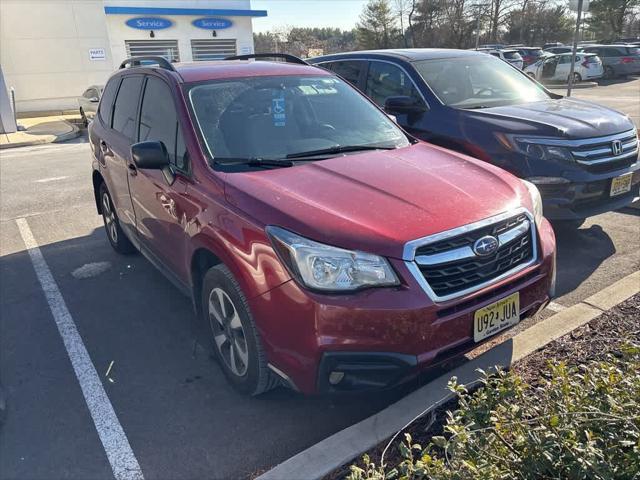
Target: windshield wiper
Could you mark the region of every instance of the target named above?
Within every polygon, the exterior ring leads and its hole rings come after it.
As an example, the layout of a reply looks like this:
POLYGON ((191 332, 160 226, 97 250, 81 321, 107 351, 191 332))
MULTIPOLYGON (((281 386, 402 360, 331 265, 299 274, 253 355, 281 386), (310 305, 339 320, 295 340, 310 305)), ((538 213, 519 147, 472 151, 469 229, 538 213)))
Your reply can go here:
POLYGON ((326 155, 337 154, 345 152, 351 152, 371 150, 392 150, 398 147, 363 145, 350 145, 344 146, 336 145, 334 146, 323 149, 314 150, 303 152, 294 153, 286 155, 286 159, 293 159, 326 155))
POLYGON ((290 167, 295 165, 294 162, 287 159, 268 159, 256 157, 243 158, 241 157, 221 157, 214 159, 216 164, 225 166, 236 165, 244 165, 260 167, 290 167))

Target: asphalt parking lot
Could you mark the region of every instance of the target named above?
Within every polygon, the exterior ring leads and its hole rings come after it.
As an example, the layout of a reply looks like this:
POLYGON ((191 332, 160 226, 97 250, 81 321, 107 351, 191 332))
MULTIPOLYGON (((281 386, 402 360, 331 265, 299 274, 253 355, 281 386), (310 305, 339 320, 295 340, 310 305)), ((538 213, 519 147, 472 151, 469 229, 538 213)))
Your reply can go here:
MULTIPOLYGON (((348 397, 304 397, 281 388, 254 399, 235 394, 205 350, 195 345, 190 325, 193 315, 190 303, 141 256, 120 256, 111 250, 95 208, 90 181, 90 149, 81 137, 75 142, 2 151, 0 155, 0 378, 7 400, 6 420, 0 428, 0 477, 8 479, 74 479, 113 478, 113 473, 58 330, 25 244, 25 233, 30 231, 59 291, 63 303, 74 323, 145 478, 167 479, 194 478, 245 478, 270 467, 333 433, 383 408, 415 385, 380 394, 348 397)), ((589 219, 578 231, 558 231, 558 296, 551 309, 517 327, 522 328, 586 297, 640 268, 640 209, 628 208, 589 219)), ((640 78, 574 92, 575 96, 602 103, 627 113, 640 125, 640 78)))

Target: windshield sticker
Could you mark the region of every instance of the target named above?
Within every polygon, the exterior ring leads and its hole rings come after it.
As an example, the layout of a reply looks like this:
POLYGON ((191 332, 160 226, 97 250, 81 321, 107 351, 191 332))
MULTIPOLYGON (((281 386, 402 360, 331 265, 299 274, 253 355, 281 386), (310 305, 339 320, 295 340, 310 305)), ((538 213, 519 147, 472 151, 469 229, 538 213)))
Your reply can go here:
POLYGON ((284 91, 280 90, 281 91, 274 92, 274 96, 272 100, 272 114, 273 122, 274 126, 278 127, 282 127, 286 126, 286 117, 285 104, 284 91))

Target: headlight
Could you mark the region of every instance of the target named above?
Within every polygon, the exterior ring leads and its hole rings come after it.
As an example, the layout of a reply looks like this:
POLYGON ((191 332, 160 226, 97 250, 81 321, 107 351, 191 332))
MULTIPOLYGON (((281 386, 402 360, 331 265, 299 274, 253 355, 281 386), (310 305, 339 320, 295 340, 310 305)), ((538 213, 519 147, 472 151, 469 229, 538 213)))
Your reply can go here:
POLYGON ((542 199, 539 191, 537 187, 532 183, 523 179, 522 181, 528 188, 532 203, 534 211, 533 212, 535 220, 536 225, 540 226, 543 216, 543 208, 542 199))
POLYGON ((291 273, 295 277, 304 285, 311 289, 326 291, 351 291, 368 287, 399 285, 398 278, 385 258, 375 255, 357 251, 351 251, 323 244, 310 240, 278 227, 268 226, 266 230, 278 255, 291 273))
POLYGON ((497 133, 497 137, 503 145, 507 145, 512 149, 524 154, 528 157, 535 160, 552 160, 568 162, 573 162, 574 159, 569 149, 563 146, 557 144, 563 141, 559 138, 538 138, 534 137, 528 138, 515 136, 507 134, 497 133))

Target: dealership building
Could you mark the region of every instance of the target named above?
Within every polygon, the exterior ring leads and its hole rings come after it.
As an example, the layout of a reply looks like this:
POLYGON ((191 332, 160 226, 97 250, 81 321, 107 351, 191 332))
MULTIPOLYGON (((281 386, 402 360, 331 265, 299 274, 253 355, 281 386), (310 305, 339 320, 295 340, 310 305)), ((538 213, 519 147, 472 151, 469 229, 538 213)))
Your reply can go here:
POLYGON ((90 85, 102 85, 124 59, 132 56, 159 55, 174 61, 187 62, 219 59, 229 55, 253 53, 253 18, 267 16, 265 10, 252 10, 250 0, 35 0, 0 0, 0 66, 7 87, 14 89, 17 112, 25 112, 72 109, 77 107, 77 99, 90 85))

